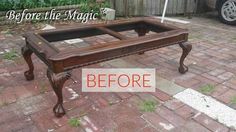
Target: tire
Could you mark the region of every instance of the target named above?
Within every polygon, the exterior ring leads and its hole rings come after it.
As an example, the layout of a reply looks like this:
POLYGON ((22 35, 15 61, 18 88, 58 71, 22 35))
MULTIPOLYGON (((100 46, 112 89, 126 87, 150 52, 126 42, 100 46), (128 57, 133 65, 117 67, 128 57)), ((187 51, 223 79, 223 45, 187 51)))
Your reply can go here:
POLYGON ((232 25, 236 25, 236 0, 220 0, 218 7, 218 12, 220 21, 226 24, 232 25))

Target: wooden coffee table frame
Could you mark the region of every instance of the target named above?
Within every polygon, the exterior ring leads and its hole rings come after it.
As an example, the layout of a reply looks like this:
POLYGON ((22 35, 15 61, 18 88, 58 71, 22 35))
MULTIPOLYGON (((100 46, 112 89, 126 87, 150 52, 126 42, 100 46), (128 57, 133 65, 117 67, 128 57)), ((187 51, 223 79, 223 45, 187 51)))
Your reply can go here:
POLYGON ((192 44, 185 43, 188 38, 188 30, 184 29, 178 28, 174 26, 166 24, 162 24, 156 20, 151 19, 147 18, 141 18, 137 19, 114 21, 109 23, 103 24, 93 24, 76 27, 46 31, 32 32, 27 33, 23 36, 26 38, 26 45, 22 49, 22 54, 30 69, 24 73, 27 80, 34 80, 34 66, 31 57, 32 53, 39 57, 48 67, 47 76, 55 93, 57 96, 58 100, 56 104, 53 109, 54 113, 58 117, 64 116, 65 112, 63 105, 63 98, 62 89, 65 82, 67 80, 70 78, 72 69, 109 60, 117 58, 134 54, 141 54, 147 51, 168 46, 175 44, 179 44, 183 51, 182 55, 180 59, 180 63, 179 72, 183 74, 188 71, 188 67, 184 65, 184 61, 186 57, 192 48, 192 44), (66 50, 60 51, 54 46, 50 42, 60 41, 68 39, 96 36, 97 35, 101 35, 104 34, 108 34, 120 40, 100 45, 96 45, 70 50, 66 50), (135 30, 139 37, 134 38, 130 38, 119 33, 119 32, 133 29, 135 30), (149 31, 157 32, 156 34, 146 35, 149 31))

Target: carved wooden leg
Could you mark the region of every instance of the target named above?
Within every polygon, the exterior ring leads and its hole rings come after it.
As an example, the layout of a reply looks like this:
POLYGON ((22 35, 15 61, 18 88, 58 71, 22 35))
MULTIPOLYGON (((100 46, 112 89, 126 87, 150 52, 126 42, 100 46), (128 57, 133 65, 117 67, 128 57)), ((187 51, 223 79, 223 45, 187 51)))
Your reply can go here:
MULTIPOLYGON (((143 36, 147 35, 145 34, 149 32, 149 30, 145 28, 138 28, 136 29, 135 30, 135 31, 138 35, 139 37, 143 36)), ((141 55, 145 53, 146 52, 139 52, 138 55, 141 55)))
POLYGON ((57 74, 52 73, 48 68, 47 72, 47 76, 54 91, 57 96, 58 100, 56 105, 54 106, 53 111, 56 117, 63 117, 61 116, 65 115, 65 110, 63 106, 63 98, 62 89, 65 82, 70 78, 71 74, 70 72, 65 72, 57 74))
POLYGON ((179 44, 183 51, 182 55, 180 59, 180 63, 179 72, 183 74, 187 72, 188 70, 188 68, 185 64, 184 66, 184 61, 187 55, 188 55, 192 48, 192 45, 188 43, 182 43, 180 44, 179 44))
POLYGON ((26 46, 22 47, 21 51, 24 58, 27 64, 28 64, 29 70, 24 73, 24 75, 27 81, 28 80, 29 81, 34 79, 34 75, 33 70, 34 72, 34 66, 32 61, 31 56, 33 52, 25 45, 26 46))

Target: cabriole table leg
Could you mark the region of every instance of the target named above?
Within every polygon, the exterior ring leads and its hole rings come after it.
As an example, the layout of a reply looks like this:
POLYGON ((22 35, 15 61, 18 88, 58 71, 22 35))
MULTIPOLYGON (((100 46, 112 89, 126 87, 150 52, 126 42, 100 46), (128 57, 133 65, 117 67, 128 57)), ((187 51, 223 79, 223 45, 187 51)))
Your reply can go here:
MULTIPOLYGON (((136 29, 135 30, 135 31, 138 35, 139 37, 147 35, 146 34, 147 32, 148 34, 149 30, 143 27, 140 28, 140 27, 136 29)), ((143 52, 139 52, 138 55, 141 55, 145 53, 144 50, 143 52)))
POLYGON ((54 106, 53 111, 56 117, 63 117, 61 116, 65 115, 65 110, 63 106, 63 98, 62 89, 65 82, 70 78, 71 74, 70 72, 65 72, 57 74, 56 74, 52 72, 48 69, 47 72, 47 76, 54 91, 57 96, 58 100, 57 99, 57 104, 54 106))
POLYGON ((183 51, 182 55, 180 59, 180 63, 179 72, 183 74, 187 72, 188 70, 188 68, 185 64, 184 66, 184 61, 187 56, 192 49, 192 45, 188 43, 183 43, 179 44, 183 51))
POLYGON ((34 67, 31 56, 33 52, 33 51, 28 48, 26 44, 23 48, 22 46, 21 52, 25 60, 28 65, 29 69, 28 71, 24 72, 24 75, 27 81, 28 80, 29 81, 34 79, 34 75, 33 70, 34 72, 34 67))

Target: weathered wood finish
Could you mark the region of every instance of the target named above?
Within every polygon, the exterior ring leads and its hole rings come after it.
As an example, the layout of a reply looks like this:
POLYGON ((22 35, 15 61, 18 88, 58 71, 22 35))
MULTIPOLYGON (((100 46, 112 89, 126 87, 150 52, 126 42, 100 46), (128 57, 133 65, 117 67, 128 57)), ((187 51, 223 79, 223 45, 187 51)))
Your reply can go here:
POLYGON ((181 43, 179 44, 183 51, 182 55, 180 59, 180 63, 179 72, 183 74, 187 72, 188 70, 188 68, 185 64, 184 66, 184 61, 187 56, 192 49, 192 45, 185 43, 181 43))
POLYGON ((34 79, 34 75, 33 70, 34 72, 34 67, 31 56, 33 52, 34 51, 30 50, 27 46, 23 46, 25 47, 22 47, 21 51, 24 58, 27 64, 28 64, 29 70, 28 70, 24 72, 25 78, 29 81, 34 79))
MULTIPOLYGON (((164 5, 165 0, 110 0, 112 4, 112 7, 115 9, 118 16, 142 16, 157 15, 161 15, 163 11, 164 5)), ((169 0, 169 3, 167 7, 167 15, 172 15, 181 14, 192 13, 196 12, 197 4, 196 0, 169 0)))
POLYGON ((192 46, 189 44, 185 43, 188 38, 188 31, 185 29, 181 29, 171 25, 166 24, 162 24, 156 20, 146 18, 142 18, 138 19, 132 19, 119 21, 115 21, 110 23, 100 24, 87 25, 79 27, 75 27, 63 29, 47 31, 34 32, 30 32, 25 34, 26 41, 26 45, 22 49, 22 53, 30 69, 24 73, 27 80, 33 80, 34 76, 33 72, 34 68, 31 58, 32 53, 35 53, 48 67, 47 76, 57 96, 58 100, 57 104, 54 106, 53 110, 56 116, 59 117, 63 116, 65 113, 63 106, 63 102, 62 89, 65 81, 69 79, 71 75, 70 72, 72 69, 84 66, 109 60, 117 58, 134 54, 142 54, 147 51, 175 44, 180 44, 180 47, 183 49, 183 53, 181 57, 180 62, 179 72, 184 73, 188 71, 188 67, 184 65, 184 60, 188 54, 191 50, 192 46), (66 50, 60 51, 55 47, 50 44, 50 42, 58 41, 66 39, 71 39, 83 37, 90 37, 96 35, 100 35, 103 34, 108 34, 120 40, 114 42, 110 42, 102 45, 96 45, 70 50, 66 50), (136 38, 130 38, 119 33, 121 31, 125 31, 128 30, 135 30, 139 36, 136 38), (157 32, 156 34, 146 35, 149 31, 157 32))
POLYGON ((57 101, 56 105, 54 106, 53 111, 54 112, 56 117, 61 117, 65 114, 65 110, 63 106, 63 96, 62 89, 65 82, 71 77, 71 73, 69 72, 64 72, 57 74, 53 73, 49 68, 47 71, 47 76, 52 87, 56 95, 58 100, 57 101))

